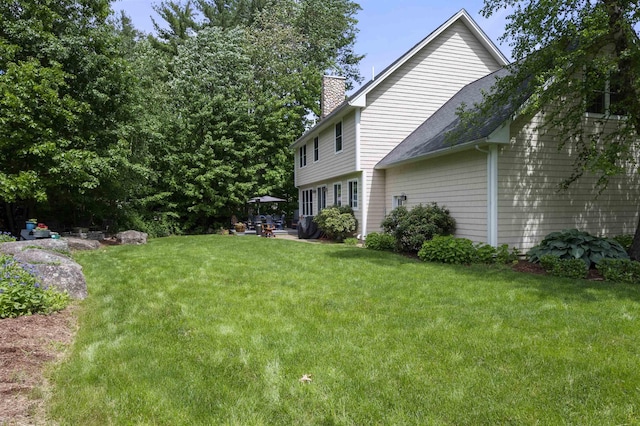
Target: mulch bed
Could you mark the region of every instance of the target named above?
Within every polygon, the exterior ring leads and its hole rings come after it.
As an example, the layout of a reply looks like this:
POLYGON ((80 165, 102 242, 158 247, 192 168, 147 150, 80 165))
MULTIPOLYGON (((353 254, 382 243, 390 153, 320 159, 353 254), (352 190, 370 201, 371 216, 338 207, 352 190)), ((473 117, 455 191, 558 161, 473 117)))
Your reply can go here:
MULTIPOLYGON (((548 273, 538 264, 531 263, 525 260, 520 260, 511 268, 515 271, 525 273, 536 274, 541 275, 545 275, 548 273)), ((594 269, 590 269, 587 276, 587 280, 596 281, 603 281, 604 279, 598 270, 594 269)))
POLYGON ((65 310, 49 315, 33 315, 14 318, 0 319, 0 424, 19 425, 44 424, 44 395, 46 395, 48 385, 43 374, 46 365, 61 358, 65 350, 73 340, 76 328, 74 309, 72 305, 65 310))

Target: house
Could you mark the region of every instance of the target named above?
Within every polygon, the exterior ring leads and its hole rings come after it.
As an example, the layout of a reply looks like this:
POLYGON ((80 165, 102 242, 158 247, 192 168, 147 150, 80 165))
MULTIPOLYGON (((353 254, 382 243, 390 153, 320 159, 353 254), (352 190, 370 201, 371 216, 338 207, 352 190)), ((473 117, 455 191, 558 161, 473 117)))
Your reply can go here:
POLYGON ((314 215, 323 208, 335 204, 352 205, 360 225, 359 233, 363 235, 379 230, 385 215, 399 205, 411 206, 433 202, 446 206, 457 221, 457 236, 494 245, 507 244, 526 250, 537 243, 549 232, 575 227, 595 233, 617 234, 633 232, 638 221, 637 204, 640 194, 640 180, 633 174, 613 180, 605 192, 596 197, 595 178, 583 178, 566 192, 557 192, 557 186, 571 169, 573 161, 569 153, 558 151, 553 132, 544 132, 537 127, 542 117, 518 117, 514 106, 507 106, 497 111, 481 125, 456 135, 456 141, 448 140, 445 135, 458 124, 457 108, 462 104, 469 105, 482 100, 482 92, 490 89, 497 78, 505 73, 506 59, 465 11, 461 10, 362 88, 344 101, 344 80, 329 76, 324 81, 321 120, 292 145, 296 155, 295 183, 299 190, 300 210, 303 215, 314 215))

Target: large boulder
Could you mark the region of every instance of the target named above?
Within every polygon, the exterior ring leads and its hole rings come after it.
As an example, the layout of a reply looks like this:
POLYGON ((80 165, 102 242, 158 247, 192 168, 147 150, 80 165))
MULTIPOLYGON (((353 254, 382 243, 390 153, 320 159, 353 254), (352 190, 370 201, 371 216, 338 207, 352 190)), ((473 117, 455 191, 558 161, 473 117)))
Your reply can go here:
POLYGON ((0 246, 0 252, 11 255, 22 264, 28 265, 41 280, 42 284, 48 287, 54 287, 61 291, 67 291, 72 298, 83 299, 88 296, 86 281, 82 271, 82 267, 71 258, 62 253, 69 253, 67 242, 61 240, 45 239, 5 243, 0 246))
POLYGON ((36 248, 49 251, 69 253, 69 247, 66 241, 62 239, 54 239, 48 238, 46 239, 41 239, 21 241, 12 242, 8 242, 0 244, 0 253, 14 255, 19 252, 32 248, 36 248))
POLYGON ((67 242, 69 249, 74 250, 95 250, 101 247, 100 241, 94 240, 86 239, 71 237, 66 237, 63 239, 67 242))
POLYGON ((117 233, 115 237, 117 242, 120 244, 129 245, 133 245, 146 244, 148 235, 147 233, 137 231, 133 230, 123 231, 124 232, 117 233))

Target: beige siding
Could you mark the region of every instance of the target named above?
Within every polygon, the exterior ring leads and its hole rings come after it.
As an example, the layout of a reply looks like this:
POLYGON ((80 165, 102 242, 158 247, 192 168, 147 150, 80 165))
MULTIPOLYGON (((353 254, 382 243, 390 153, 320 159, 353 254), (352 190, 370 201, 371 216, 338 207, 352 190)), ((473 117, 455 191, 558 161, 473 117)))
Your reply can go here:
POLYGON ((362 113, 361 164, 364 169, 370 169, 450 98, 465 85, 501 67, 462 22, 456 22, 430 43, 367 95, 367 106, 362 113))
POLYGON ((302 186, 312 184, 331 178, 354 172, 356 162, 355 158, 356 154, 355 133, 355 112, 346 115, 342 120, 342 128, 343 132, 342 141, 343 148, 341 152, 335 153, 335 124, 341 120, 337 120, 320 133, 312 133, 307 140, 307 166, 299 169, 299 149, 296 147, 296 186, 302 186), (319 161, 313 162, 313 138, 319 135, 319 161))
POLYGON ((539 243, 546 234, 568 228, 577 228, 598 235, 614 235, 622 233, 633 233, 638 221, 638 201, 640 197, 640 180, 636 174, 613 179, 606 190, 598 197, 595 176, 585 176, 571 186, 568 191, 558 192, 558 185, 571 174, 573 161, 566 150, 558 151, 554 135, 543 134, 532 124, 515 123, 512 127, 512 143, 501 150, 499 158, 499 244, 505 243, 526 250, 539 243))
POLYGON ((407 207, 434 202, 449 209, 452 216, 456 219, 457 227, 456 236, 467 238, 477 242, 487 242, 487 154, 472 150, 453 155, 432 159, 413 164, 386 170, 386 213, 392 210, 393 196, 403 193, 407 196, 407 207))
MULTIPOLYGON (((299 188, 299 193, 302 194, 302 191, 310 189, 314 190, 313 197, 313 216, 317 215, 319 210, 319 203, 317 189, 320 187, 327 186, 327 207, 331 207, 334 203, 334 184, 339 183, 342 185, 342 205, 348 205, 349 201, 348 196, 348 182, 355 179, 358 183, 358 204, 359 208, 353 210, 359 225, 358 233, 360 233, 362 228, 361 226, 363 218, 361 205, 362 206, 363 195, 362 188, 362 178, 360 173, 354 173, 335 178, 318 181, 311 185, 306 185, 299 188)), ((302 211, 302 197, 300 196, 299 207, 301 213, 302 211)))

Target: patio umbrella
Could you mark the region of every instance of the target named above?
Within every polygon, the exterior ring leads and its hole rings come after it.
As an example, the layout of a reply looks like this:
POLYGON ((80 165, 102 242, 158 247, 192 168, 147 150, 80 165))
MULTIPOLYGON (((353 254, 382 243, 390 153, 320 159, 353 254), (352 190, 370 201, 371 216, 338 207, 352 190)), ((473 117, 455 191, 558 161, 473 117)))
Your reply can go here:
POLYGON ((248 203, 257 203, 257 209, 259 215, 260 209, 260 204, 263 203, 273 203, 286 202, 287 200, 267 195, 264 196, 256 197, 255 197, 249 200, 248 203))
POLYGON ((248 203, 271 203, 276 202, 274 203, 281 202, 286 202, 287 200, 267 195, 259 197, 255 197, 249 200, 248 203))

